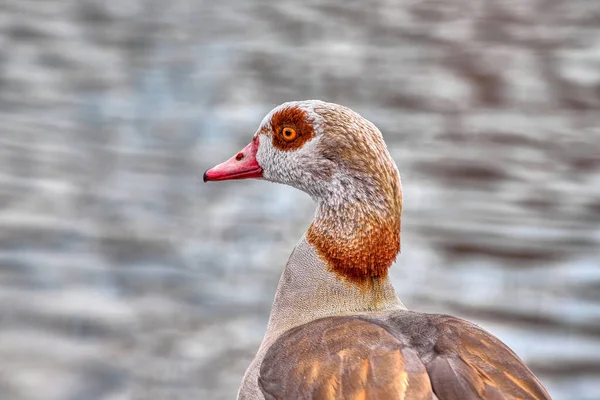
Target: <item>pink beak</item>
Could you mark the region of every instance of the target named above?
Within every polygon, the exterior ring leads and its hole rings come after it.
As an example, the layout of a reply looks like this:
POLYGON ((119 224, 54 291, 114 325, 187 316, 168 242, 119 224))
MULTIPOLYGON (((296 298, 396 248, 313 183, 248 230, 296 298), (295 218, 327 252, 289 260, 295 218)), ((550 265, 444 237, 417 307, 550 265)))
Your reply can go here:
POLYGON ((261 178, 263 175, 263 170, 259 165, 256 159, 256 156, 258 148, 258 137, 254 137, 252 141, 238 153, 233 157, 226 161, 206 171, 203 176, 204 182, 211 181, 216 181, 253 178, 261 178))

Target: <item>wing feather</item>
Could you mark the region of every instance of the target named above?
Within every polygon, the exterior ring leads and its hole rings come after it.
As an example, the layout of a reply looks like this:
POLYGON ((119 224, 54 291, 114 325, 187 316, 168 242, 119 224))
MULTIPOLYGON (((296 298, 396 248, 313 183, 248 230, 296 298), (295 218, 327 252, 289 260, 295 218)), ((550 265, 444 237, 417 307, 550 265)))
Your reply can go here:
MULTIPOLYGON (((440 355, 439 359, 450 359, 459 370, 472 372, 468 381, 473 385, 473 389, 483 399, 505 398, 510 399, 550 399, 549 395, 536 377, 516 354, 501 341, 475 324, 455 317, 443 316, 440 322, 441 330, 447 334, 438 340, 436 348, 440 355), (451 357, 458 354, 458 358, 451 357)), ((435 383, 433 383, 434 391, 438 391, 435 383)), ((434 382, 433 372, 429 372, 434 382)))
POLYGON ((277 341, 267 353, 261 367, 259 378, 259 386, 267 399, 304 399, 308 398, 321 399, 432 399, 433 394, 425 368, 417 356, 408 349, 403 349, 402 343, 382 327, 360 319, 351 317, 332 317, 316 321, 290 331, 277 341))
POLYGON ((518 399, 549 400, 550 396, 524 363, 502 342, 476 325, 455 317, 402 311, 383 319, 363 316, 351 316, 323 318, 290 330, 277 340, 268 351, 261 365, 258 383, 266 399, 353 399, 357 400, 376 399, 429 400, 509 400, 518 399))

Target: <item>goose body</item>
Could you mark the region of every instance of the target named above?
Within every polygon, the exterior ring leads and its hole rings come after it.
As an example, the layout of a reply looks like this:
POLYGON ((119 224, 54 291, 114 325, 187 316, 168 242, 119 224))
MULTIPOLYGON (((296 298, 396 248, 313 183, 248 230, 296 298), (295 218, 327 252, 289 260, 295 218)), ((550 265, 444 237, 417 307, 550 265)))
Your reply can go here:
POLYGON ((285 103, 277 107, 265 117, 249 145, 229 160, 204 173, 204 181, 252 178, 260 178, 293 186, 308 193, 317 203, 316 215, 310 227, 294 249, 285 267, 278 286, 266 333, 255 358, 247 370, 238 393, 238 399, 436 399, 440 400, 479 399, 551 399, 542 385, 517 355, 498 339, 474 324, 452 316, 420 313, 407 310, 398 298, 388 277, 388 271, 400 250, 402 195, 398 170, 387 150, 381 134, 373 124, 348 108, 335 104, 313 100, 285 103))

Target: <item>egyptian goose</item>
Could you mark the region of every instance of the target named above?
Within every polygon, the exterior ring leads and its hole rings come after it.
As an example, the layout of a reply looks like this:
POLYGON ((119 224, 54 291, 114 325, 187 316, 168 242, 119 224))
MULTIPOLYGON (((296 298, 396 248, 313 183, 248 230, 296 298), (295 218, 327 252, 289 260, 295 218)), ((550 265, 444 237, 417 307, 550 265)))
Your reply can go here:
POLYGON ((402 195, 398 170, 386 147, 380 131, 370 122, 355 112, 340 105, 313 100, 283 103, 265 117, 250 143, 232 158, 206 171, 204 181, 257 178, 290 185, 309 194, 317 202, 317 211, 312 223, 291 254, 279 282, 266 333, 255 358, 247 370, 238 393, 238 399, 427 399, 452 400, 487 399, 550 399, 549 394, 520 358, 497 338, 474 324, 453 316, 421 313, 407 310, 399 300, 388 278, 388 271, 400 250, 402 195))

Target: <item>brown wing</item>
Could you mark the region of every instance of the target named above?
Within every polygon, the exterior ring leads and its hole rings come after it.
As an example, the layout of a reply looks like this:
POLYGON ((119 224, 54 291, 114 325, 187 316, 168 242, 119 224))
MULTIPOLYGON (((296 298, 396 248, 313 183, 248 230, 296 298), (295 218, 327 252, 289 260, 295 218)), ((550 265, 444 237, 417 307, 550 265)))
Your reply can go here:
POLYGON ((550 399, 549 395, 538 380, 518 356, 497 338, 472 323, 451 316, 436 316, 439 334, 432 353, 434 357, 426 365, 433 389, 440 400, 467 399, 550 399))
POLYGON ((296 328, 286 333, 269 349, 261 366, 259 385, 266 399, 398 399, 409 400, 432 399, 446 400, 497 399, 552 399, 541 384, 521 360, 501 341, 474 324, 454 317, 401 311, 383 318, 353 317, 333 317, 321 319, 296 328))
POLYGON ((400 341, 382 327, 355 317, 331 317, 315 321, 291 330, 278 339, 268 351, 261 366, 258 383, 266 399, 406 399, 435 399, 425 367, 413 350, 405 347, 400 341))
POLYGON ((384 318, 368 320, 384 327, 408 347, 414 350, 425 365, 434 393, 440 400, 501 399, 552 399, 538 380, 517 355, 498 339, 473 323, 451 316, 419 313, 408 311, 399 311, 389 314, 384 318))

